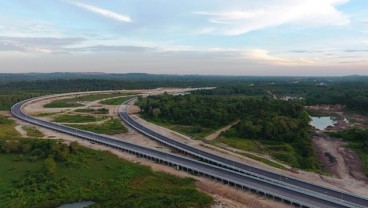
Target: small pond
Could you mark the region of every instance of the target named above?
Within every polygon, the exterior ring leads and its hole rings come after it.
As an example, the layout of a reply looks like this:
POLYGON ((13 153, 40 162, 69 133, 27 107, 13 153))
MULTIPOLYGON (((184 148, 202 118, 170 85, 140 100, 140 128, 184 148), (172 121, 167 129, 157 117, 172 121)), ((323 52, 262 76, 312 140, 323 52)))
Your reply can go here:
POLYGON ((58 207, 59 208, 84 208, 94 204, 96 203, 92 201, 81 201, 83 202, 78 202, 69 204, 65 204, 58 207))
POLYGON ((333 117, 311 117, 312 120, 311 123, 312 126, 319 130, 325 130, 328 126, 332 126, 336 123, 336 119, 333 117))

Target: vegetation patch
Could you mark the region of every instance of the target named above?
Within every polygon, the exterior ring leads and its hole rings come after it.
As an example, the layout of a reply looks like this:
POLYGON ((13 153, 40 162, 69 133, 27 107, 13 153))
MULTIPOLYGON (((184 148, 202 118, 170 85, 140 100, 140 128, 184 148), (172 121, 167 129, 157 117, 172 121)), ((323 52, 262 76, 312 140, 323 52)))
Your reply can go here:
POLYGON ((238 138, 226 137, 219 137, 211 141, 208 142, 211 144, 216 144, 223 143, 235 148, 246 151, 260 153, 260 154, 264 154, 264 147, 259 141, 252 139, 238 138))
POLYGON ((44 134, 37 129, 37 128, 29 126, 23 126, 22 129, 27 132, 27 136, 29 137, 38 138, 44 137, 44 134))
POLYGON ((95 109, 91 108, 85 108, 83 109, 78 109, 74 111, 76 112, 85 113, 100 114, 107 114, 109 113, 109 109, 105 108, 99 108, 95 109))
MULTIPOLYGON (((282 162, 291 166, 294 166, 298 163, 292 158, 296 158, 298 156, 295 151, 290 145, 286 144, 276 144, 270 140, 269 142, 265 141, 260 142, 260 141, 254 139, 236 138, 219 137, 209 142, 218 146, 222 143, 234 148, 245 151, 258 153, 261 154, 267 154, 276 160, 282 162), (280 147, 285 146, 285 149, 280 147)), ((243 152, 237 152, 237 153, 256 160, 264 163, 271 166, 281 169, 287 169, 281 165, 261 157, 251 154, 243 152)))
POLYGON ((67 203, 71 203, 83 200, 97 202, 93 207, 167 207, 171 208, 182 207, 192 207, 196 208, 209 207, 211 203, 211 198, 196 190, 193 179, 188 178, 184 179, 158 172, 153 172, 150 168, 124 161, 108 152, 96 151, 81 147, 75 141, 69 145, 57 141, 28 139, 17 143, 17 148, 11 149, 5 146, 5 142, 0 142, 0 162, 4 168, 0 168, 0 207, 23 207, 36 208, 40 207, 51 208, 67 203))
POLYGON ((151 118, 143 116, 144 119, 150 122, 155 124, 166 128, 180 133, 191 137, 193 139, 201 139, 214 132, 215 131, 214 129, 206 128, 198 126, 193 126, 175 125, 171 124, 166 122, 166 123, 161 122, 151 118))
POLYGON ((101 121, 107 118, 108 117, 102 117, 87 115, 79 115, 66 114, 62 115, 59 115, 53 118, 55 122, 64 123, 81 123, 94 122, 101 121))
POLYGON ((0 115, 0 140, 9 140, 22 137, 21 136, 20 133, 15 129, 16 125, 15 121, 8 118, 8 117, 0 115))
POLYGON ((243 152, 236 152, 239 154, 252 159, 256 160, 265 164, 279 169, 286 170, 288 169, 284 167, 284 166, 277 163, 271 161, 262 157, 261 157, 251 154, 243 152))
POLYGON ((124 133, 128 132, 128 129, 124 126, 122 124, 120 120, 111 118, 109 121, 107 121, 100 125, 91 124, 85 125, 67 125, 69 126, 83 130, 89 131, 100 134, 112 135, 124 133))
POLYGON ((106 105, 120 105, 126 101, 134 97, 135 96, 130 96, 128 97, 122 97, 110 99, 105 100, 100 102, 101 104, 106 105))
POLYGON ((86 102, 88 102, 114 97, 125 95, 130 95, 127 93, 114 93, 110 94, 96 94, 76 96, 72 98, 69 98, 57 100, 51 102, 43 106, 46 108, 69 108, 80 107, 85 106, 81 103, 86 102))
POLYGON ((53 116, 58 114, 60 113, 56 113, 52 112, 54 113, 40 113, 32 114, 32 116, 37 117, 46 117, 53 116))

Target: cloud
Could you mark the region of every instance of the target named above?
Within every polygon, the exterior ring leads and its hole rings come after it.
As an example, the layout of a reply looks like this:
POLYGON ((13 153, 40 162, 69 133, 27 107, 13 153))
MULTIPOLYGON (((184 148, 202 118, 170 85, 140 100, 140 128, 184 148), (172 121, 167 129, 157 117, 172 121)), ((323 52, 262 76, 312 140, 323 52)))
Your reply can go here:
POLYGON ((132 22, 131 18, 128 16, 119 14, 109 10, 104 9, 94 6, 78 2, 70 2, 74 5, 89 11, 94 13, 97 14, 122 22, 126 22, 127 23, 132 22))
POLYGON ((98 53, 113 52, 136 53, 140 53, 157 51, 160 49, 153 47, 140 46, 132 45, 99 45, 88 43, 88 39, 75 37, 64 38, 46 37, 16 37, 0 36, 0 51, 11 51, 33 53, 61 54, 80 53, 98 53), (87 44, 90 46, 82 46, 87 44))
POLYGON ((157 50, 155 49, 157 48, 138 46, 119 46, 101 45, 97 45, 93 46, 83 47, 78 48, 74 48, 71 50, 78 52, 118 52, 137 53, 141 53, 151 51, 157 50))
POLYGON ((288 52, 297 53, 322 53, 326 51, 318 50, 292 50, 288 52))
POLYGON ((279 57, 271 55, 269 51, 264 49, 248 49, 243 52, 243 55, 248 59, 258 62, 281 65, 303 65, 312 64, 313 62, 311 61, 299 58, 289 58, 279 57))
POLYGON ((287 24, 294 24, 309 27, 329 26, 330 25, 339 26, 349 24, 349 18, 341 12, 337 10, 336 5, 343 4, 349 2, 349 0, 307 0, 277 0, 275 1, 263 1, 264 3, 257 3, 250 8, 250 4, 238 2, 238 9, 227 9, 227 10, 211 12, 205 11, 194 12, 194 14, 208 17, 208 21, 214 25, 217 25, 218 32, 228 35, 238 35, 265 28, 281 26, 287 24))
POLYGON ((11 51, 26 52, 49 53, 58 53, 64 51, 65 47, 75 45, 81 43, 86 40, 83 38, 66 38, 44 37, 14 37, 0 36, 0 51, 11 51))
POLYGON ((344 52, 351 53, 361 53, 368 52, 368 48, 367 50, 353 49, 347 49, 349 50, 344 50, 344 52))

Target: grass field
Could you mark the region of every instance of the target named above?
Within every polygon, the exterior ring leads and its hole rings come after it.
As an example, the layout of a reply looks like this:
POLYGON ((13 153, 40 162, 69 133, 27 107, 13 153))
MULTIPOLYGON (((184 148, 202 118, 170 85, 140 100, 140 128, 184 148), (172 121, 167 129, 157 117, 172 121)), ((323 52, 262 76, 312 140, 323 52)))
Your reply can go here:
POLYGON ((0 115, 0 140, 4 139, 7 140, 16 138, 20 138, 21 136, 19 132, 15 130, 16 122, 12 120, 7 117, 0 115))
POLYGON ((88 101, 94 101, 104 99, 116 97, 121 96, 125 96, 132 95, 132 93, 110 93, 108 94, 93 94, 84 96, 80 96, 76 98, 74 98, 75 101, 79 101, 83 102, 88 101))
MULTIPOLYGON (((271 141, 258 141, 253 139, 235 138, 231 138, 219 137, 209 143, 215 144, 222 143, 229 145, 231 147, 241 150, 263 154, 268 154, 274 159, 294 167, 296 163, 295 159, 297 155, 291 145, 285 143, 283 144, 277 144, 271 141)), ((263 162, 267 164, 275 167, 280 166, 276 163, 272 164, 271 165, 272 161, 267 160, 268 162, 261 160, 261 159, 250 156, 253 159, 263 162)), ((248 156, 248 154, 244 156, 248 156)))
POLYGON ((64 123, 80 123, 95 122, 103 120, 104 120, 108 117, 103 117, 87 115, 73 115, 66 114, 62 115, 59 115, 53 118, 55 122, 64 123))
POLYGON ((42 133, 43 132, 41 132, 34 127, 28 126, 23 126, 23 130, 27 132, 27 136, 30 137, 36 138, 40 138, 44 136, 42 133))
POLYGON ((120 105, 124 102, 132 98, 133 98, 133 96, 129 96, 127 97, 123 97, 108 99, 100 102, 101 104, 106 105, 120 105))
POLYGON ((150 168, 127 162, 109 153, 87 149, 79 146, 73 153, 69 152, 66 161, 56 161, 51 175, 45 173, 45 168, 46 160, 50 155, 45 158, 39 157, 34 159, 37 149, 29 153, 0 153, 0 162, 4 168, 0 168, 0 207, 26 207, 30 208, 47 207, 53 208, 65 203, 70 203, 82 200, 90 200, 98 203, 92 207, 145 207, 149 208, 154 207, 170 207, 174 208, 179 207, 209 207, 211 200, 208 196, 196 190, 193 179, 183 179, 163 173, 156 172, 152 172, 150 168))
POLYGON ((85 105, 79 103, 73 102, 68 99, 64 99, 60 100, 56 100, 49 103, 43 106, 45 108, 70 108, 81 107, 85 105))
POLYGON ((100 114, 107 114, 109 113, 109 109, 105 108, 91 109, 93 108, 86 108, 82 109, 78 109, 74 111, 76 112, 85 113, 100 114))
POLYGON ((176 125, 165 123, 160 122, 153 119, 142 116, 142 118, 151 123, 153 123, 157 125, 171 130, 189 136, 193 139, 201 139, 216 131, 216 129, 205 128, 203 127, 190 126, 176 125))
MULTIPOLYGON (((220 137, 208 142, 211 144, 218 145, 219 143, 223 143, 240 150, 248 151, 249 152, 262 153, 264 154, 265 149, 261 143, 254 140, 249 139, 248 141, 247 139, 229 138, 220 137)), ((236 152, 236 153, 247 157, 261 162, 268 165, 281 169, 285 170, 286 168, 283 166, 277 163, 271 161, 267 159, 247 153, 243 152, 236 152)))
POLYGON ((100 134, 113 135, 118 134, 125 133, 129 130, 125 127, 124 127, 120 121, 121 120, 115 119, 110 119, 110 120, 100 125, 90 124, 92 125, 69 125, 69 126, 83 130, 94 132, 100 134))
POLYGON ((191 207, 196 208, 209 207, 212 202, 211 198, 196 190, 193 179, 187 178, 180 178, 160 172, 154 172, 148 167, 128 162, 108 152, 98 151, 85 148, 75 143, 69 145, 53 140, 23 139, 15 129, 15 122, 4 116, 0 116, 0 169, 0 207, 16 208, 20 207, 35 208, 53 208, 66 203, 71 203, 85 200, 97 202, 93 207, 122 207, 143 208, 160 207, 164 208, 191 207))
POLYGON ((46 108, 69 108, 85 106, 79 102, 89 102, 104 99, 121 96, 128 95, 132 95, 129 93, 111 93, 109 94, 95 94, 80 96, 78 96, 71 98, 62 99, 53 101, 49 103, 44 106, 46 108))
POLYGON ((52 116, 60 113, 37 113, 35 114, 30 114, 31 116, 38 117, 47 117, 52 116))

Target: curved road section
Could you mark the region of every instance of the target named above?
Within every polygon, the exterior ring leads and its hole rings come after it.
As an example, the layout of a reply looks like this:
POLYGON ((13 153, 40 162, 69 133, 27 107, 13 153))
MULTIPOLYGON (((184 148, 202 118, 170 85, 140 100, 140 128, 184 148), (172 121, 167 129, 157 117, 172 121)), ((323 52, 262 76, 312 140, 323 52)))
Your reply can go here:
POLYGON ((127 101, 120 106, 119 114, 123 121, 136 130, 153 139, 170 147, 210 163, 221 167, 265 180, 285 186, 300 189, 301 192, 312 192, 314 193, 336 201, 341 201, 349 203, 353 207, 368 207, 368 199, 348 193, 322 186, 298 179, 280 174, 275 172, 269 171, 251 166, 232 160, 207 152, 188 145, 162 135, 144 126, 137 122, 127 113, 127 109, 130 103, 134 102, 136 98, 127 101))
POLYGON ((33 124, 39 126, 74 136, 83 139, 103 145, 104 145, 142 157, 169 165, 179 170, 189 171, 189 172, 211 178, 233 186, 258 193, 265 196, 278 199, 290 204, 303 207, 317 207, 332 208, 355 207, 359 207, 343 201, 335 200, 331 200, 308 192, 304 193, 290 187, 284 187, 259 178, 226 169, 195 160, 182 157, 176 155, 155 150, 129 143, 110 137, 81 130, 31 117, 22 112, 22 106, 31 100, 27 100, 16 104, 12 107, 11 112, 14 116, 22 120, 33 124))

